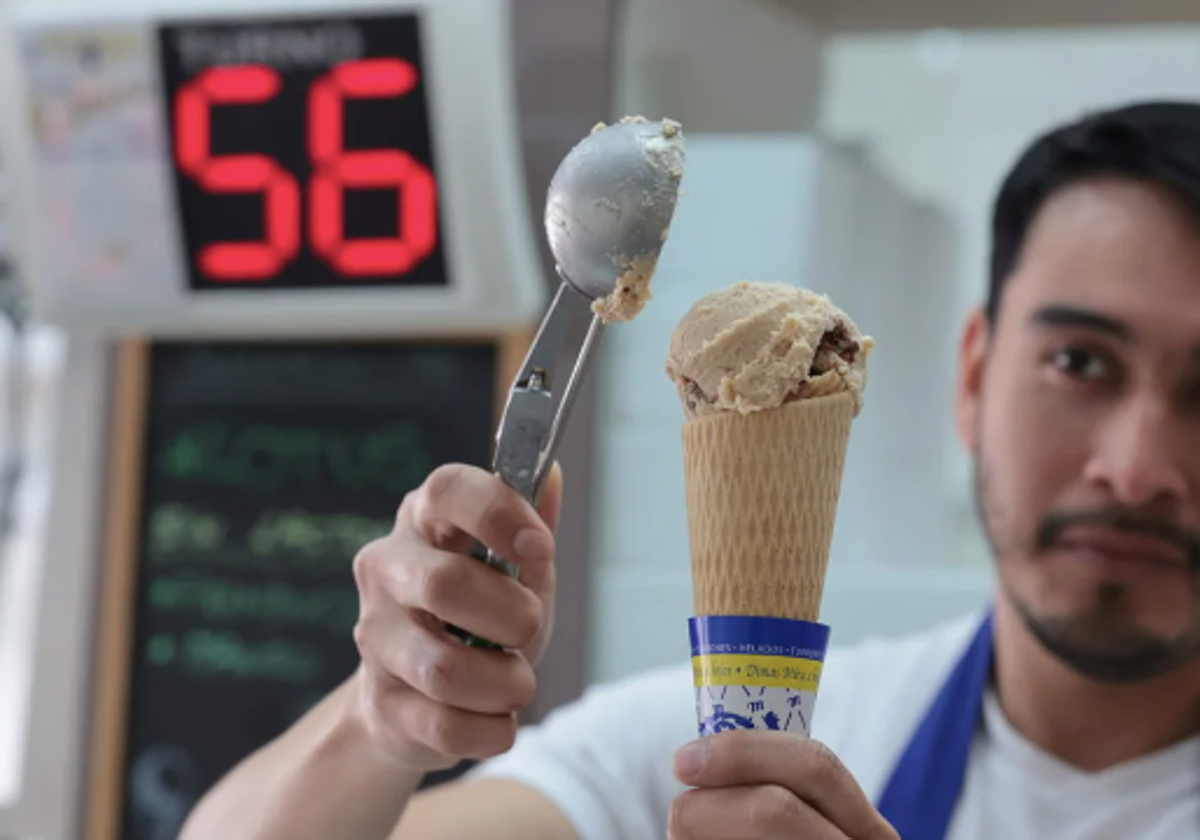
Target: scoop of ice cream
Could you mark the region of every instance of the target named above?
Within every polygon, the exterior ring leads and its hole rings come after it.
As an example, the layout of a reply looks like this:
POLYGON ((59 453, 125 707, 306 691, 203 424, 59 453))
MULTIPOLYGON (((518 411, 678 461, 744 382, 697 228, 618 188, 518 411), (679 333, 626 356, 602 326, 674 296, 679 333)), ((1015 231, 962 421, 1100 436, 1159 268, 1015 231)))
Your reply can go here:
POLYGON ((592 309, 606 324, 631 320, 644 309, 645 305, 651 299, 650 282, 657 267, 657 255, 643 255, 631 258, 622 258, 614 260, 623 270, 617 281, 611 294, 593 301, 592 309))
MULTIPOLYGON (((650 283, 656 269, 659 253, 657 246, 652 252, 641 254, 611 254, 611 260, 622 270, 612 293, 593 302, 592 309, 606 323, 629 321, 641 312, 651 298, 650 283)), ((663 215, 676 200, 676 189, 683 176, 685 159, 685 149, 680 123, 664 117, 660 122, 661 134, 647 141, 643 151, 650 166, 667 174, 667 189, 647 190, 641 200, 642 212, 652 215, 663 215)), ((627 116, 619 120, 621 124, 649 123, 644 116, 627 116)), ((620 213, 620 206, 610 200, 604 203, 614 212, 620 213)), ((592 130, 593 134, 608 127, 600 122, 592 130)), ((670 228, 662 231, 662 241, 666 240, 670 228)))
POLYGON ((687 417, 692 418, 723 412, 747 413, 777 407, 791 401, 849 392, 855 397, 856 413, 861 410, 866 380, 866 362, 874 341, 861 333, 849 316, 834 305, 828 296, 783 283, 741 282, 703 297, 687 312, 672 335, 666 367, 667 375, 676 383, 687 417))

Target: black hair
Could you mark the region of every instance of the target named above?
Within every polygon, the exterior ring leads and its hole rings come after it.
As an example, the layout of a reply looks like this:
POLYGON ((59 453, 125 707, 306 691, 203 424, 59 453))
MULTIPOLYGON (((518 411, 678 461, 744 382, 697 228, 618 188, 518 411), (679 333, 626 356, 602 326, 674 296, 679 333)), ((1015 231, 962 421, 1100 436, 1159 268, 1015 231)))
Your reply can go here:
POLYGON ((1178 198, 1200 221, 1200 103, 1164 102, 1139 103, 1093 113, 1053 129, 1034 140, 1019 157, 1002 184, 993 208, 990 266, 986 313, 990 323, 996 322, 1004 286, 1020 258, 1026 235, 1043 203, 1057 191, 1087 178, 1108 175, 1122 176, 1164 187, 1178 198))

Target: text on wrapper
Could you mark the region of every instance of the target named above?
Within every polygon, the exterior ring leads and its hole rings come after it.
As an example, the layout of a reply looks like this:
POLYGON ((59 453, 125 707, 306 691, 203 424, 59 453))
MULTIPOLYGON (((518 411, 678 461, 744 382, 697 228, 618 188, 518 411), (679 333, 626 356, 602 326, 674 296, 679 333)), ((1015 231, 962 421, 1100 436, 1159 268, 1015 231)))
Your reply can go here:
POLYGON ((817 692, 823 664, 818 661, 779 656, 762 656, 727 654, 698 655, 692 658, 694 681, 694 686, 745 686, 781 688, 817 692))

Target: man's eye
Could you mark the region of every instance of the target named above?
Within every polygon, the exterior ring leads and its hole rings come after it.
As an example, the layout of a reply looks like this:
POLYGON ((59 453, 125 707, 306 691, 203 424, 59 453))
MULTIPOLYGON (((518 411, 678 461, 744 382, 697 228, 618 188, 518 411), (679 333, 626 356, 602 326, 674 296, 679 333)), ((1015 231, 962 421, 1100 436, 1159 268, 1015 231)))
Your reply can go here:
POLYGON ((1096 354, 1077 348, 1064 348, 1055 353, 1052 359, 1054 366, 1063 373, 1073 377, 1087 379, 1097 379, 1103 377, 1107 372, 1107 366, 1104 360, 1096 354))

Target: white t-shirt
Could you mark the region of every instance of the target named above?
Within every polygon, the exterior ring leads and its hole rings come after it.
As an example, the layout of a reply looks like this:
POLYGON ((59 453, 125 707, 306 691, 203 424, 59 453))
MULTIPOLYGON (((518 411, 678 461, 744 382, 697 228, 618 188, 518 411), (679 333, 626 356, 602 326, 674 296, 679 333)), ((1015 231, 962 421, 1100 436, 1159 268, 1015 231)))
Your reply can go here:
MULTIPOLYGON (((671 801, 686 789, 672 775, 674 751, 697 736, 690 662, 611 684, 593 687, 578 701, 555 711, 539 726, 523 728, 512 751, 472 770, 472 777, 502 776, 521 780, 552 799, 576 828, 582 840, 656 840, 664 837, 671 801)), ((1182 840, 1200 837, 1200 736, 1152 755, 1099 773, 1081 773, 1039 750, 1009 726, 993 697, 989 696, 948 840, 1182 840)), ((872 801, 877 800, 899 757, 945 677, 971 639, 981 617, 973 615, 900 640, 870 641, 828 654, 819 689, 812 734, 836 752, 872 801)))

